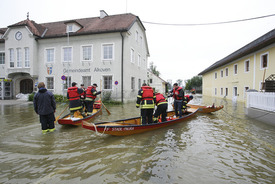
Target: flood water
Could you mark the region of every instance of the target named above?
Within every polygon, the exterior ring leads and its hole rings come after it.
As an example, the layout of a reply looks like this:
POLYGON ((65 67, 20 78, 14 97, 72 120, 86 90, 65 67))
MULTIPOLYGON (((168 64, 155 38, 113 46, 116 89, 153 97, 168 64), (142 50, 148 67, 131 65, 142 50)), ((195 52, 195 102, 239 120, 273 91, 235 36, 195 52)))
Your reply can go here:
MULTIPOLYGON (((224 109, 211 114, 199 114, 187 121, 176 125, 145 133, 122 137, 117 137, 99 134, 81 127, 77 127, 56 125, 56 132, 42 135, 38 117, 33 110, 33 103, 8 104, 0 100, 0 124, 1 128, 0 137, 0 183, 83 183, 132 183, 136 184, 149 183, 167 183, 172 184, 193 183, 209 183, 213 184, 230 183, 275 183, 275 127, 246 117, 244 103, 234 103, 230 100, 206 98, 196 95, 191 104, 218 105, 225 105, 224 109)), ((106 106, 111 113, 110 117, 103 109, 103 115, 97 118, 95 122, 139 116, 139 109, 135 109, 135 103, 129 103, 119 106, 106 106)), ((58 104, 57 115, 65 108, 66 104, 58 104)))

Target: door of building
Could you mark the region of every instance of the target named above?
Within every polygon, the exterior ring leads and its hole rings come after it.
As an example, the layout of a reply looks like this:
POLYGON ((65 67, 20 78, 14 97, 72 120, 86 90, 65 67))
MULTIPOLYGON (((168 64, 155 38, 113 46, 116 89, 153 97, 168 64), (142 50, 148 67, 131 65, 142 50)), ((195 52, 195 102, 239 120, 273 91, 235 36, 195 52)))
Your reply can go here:
POLYGON ((23 79, 25 80, 21 80, 20 85, 20 93, 27 94, 32 93, 33 91, 33 80, 29 79, 23 79))

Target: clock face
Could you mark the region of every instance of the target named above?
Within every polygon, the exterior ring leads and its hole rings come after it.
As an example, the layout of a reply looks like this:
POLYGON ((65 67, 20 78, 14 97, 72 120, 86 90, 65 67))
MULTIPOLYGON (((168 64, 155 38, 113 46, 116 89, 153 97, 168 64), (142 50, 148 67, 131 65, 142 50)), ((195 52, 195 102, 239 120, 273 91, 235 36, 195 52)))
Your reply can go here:
POLYGON ((15 36, 16 40, 21 40, 22 38, 22 34, 19 30, 18 32, 16 32, 15 36))

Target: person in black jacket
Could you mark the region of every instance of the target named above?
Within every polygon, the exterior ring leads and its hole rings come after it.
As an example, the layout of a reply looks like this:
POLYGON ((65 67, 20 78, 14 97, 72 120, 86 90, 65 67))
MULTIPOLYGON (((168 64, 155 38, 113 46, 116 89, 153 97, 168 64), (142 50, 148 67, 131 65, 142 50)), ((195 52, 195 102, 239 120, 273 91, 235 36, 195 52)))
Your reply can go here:
POLYGON ((55 118, 54 114, 56 109, 56 104, 55 99, 53 94, 45 88, 45 86, 44 82, 40 82, 38 85, 39 90, 38 93, 35 94, 33 102, 34 106, 34 109, 37 114, 39 114, 40 118, 41 127, 42 129, 42 133, 45 134, 47 132, 52 132, 55 130, 55 126, 54 124, 55 118))

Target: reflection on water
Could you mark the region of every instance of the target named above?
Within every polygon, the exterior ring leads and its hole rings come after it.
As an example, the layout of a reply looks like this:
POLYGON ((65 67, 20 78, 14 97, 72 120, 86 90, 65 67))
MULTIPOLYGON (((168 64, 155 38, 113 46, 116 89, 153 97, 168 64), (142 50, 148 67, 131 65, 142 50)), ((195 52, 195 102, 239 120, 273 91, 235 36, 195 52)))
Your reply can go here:
MULTIPOLYGON (((244 112, 244 103, 233 103, 224 99, 201 98, 197 94, 192 102, 193 104, 224 105, 224 110, 211 114, 201 114, 183 123, 146 133, 123 137, 116 137, 108 135, 102 135, 80 127, 56 125, 57 132, 42 135, 38 117, 34 112, 32 104, 26 103, 15 105, 0 105, 0 114, 2 131, 0 133, 0 158, 1 162, 0 169, 0 183, 275 183, 275 127, 247 118, 244 112)), ((139 115, 139 109, 135 108, 135 103, 129 103, 122 106, 107 106, 108 110, 112 113, 109 117, 106 112, 95 120, 96 122, 127 118, 139 115)), ((66 104, 59 104, 57 111, 57 116, 65 108, 66 104)))

